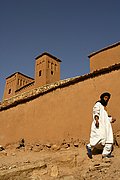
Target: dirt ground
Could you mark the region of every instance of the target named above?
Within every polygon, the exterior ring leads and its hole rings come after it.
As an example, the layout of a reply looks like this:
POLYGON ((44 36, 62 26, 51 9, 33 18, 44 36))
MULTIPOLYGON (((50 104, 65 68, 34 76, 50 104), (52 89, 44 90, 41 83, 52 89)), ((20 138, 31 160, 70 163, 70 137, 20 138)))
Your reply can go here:
POLYGON ((24 147, 16 147, 16 145, 9 145, 4 148, 4 150, 0 151, 0 180, 94 180, 98 179, 107 180, 105 179, 114 180, 120 180, 120 148, 117 146, 115 146, 113 151, 114 157, 109 159, 102 159, 101 154, 93 155, 93 158, 91 159, 88 158, 85 146, 85 144, 75 144, 72 146, 69 144, 65 143, 61 146, 57 145, 49 145, 51 144, 44 145, 44 149, 40 144, 28 145, 24 147))

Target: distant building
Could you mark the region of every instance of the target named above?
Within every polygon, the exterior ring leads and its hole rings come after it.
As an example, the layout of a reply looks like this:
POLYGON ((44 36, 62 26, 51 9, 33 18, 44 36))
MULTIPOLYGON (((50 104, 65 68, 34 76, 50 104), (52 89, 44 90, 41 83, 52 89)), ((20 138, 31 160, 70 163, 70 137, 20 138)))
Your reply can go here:
POLYGON ((44 52, 44 53, 35 58, 35 72, 34 79, 23 74, 19 72, 15 72, 15 73, 6 78, 6 82, 4 92, 3 100, 11 97, 18 94, 32 89, 41 86, 54 82, 59 81, 60 79, 60 64, 61 60, 50 54, 46 52, 44 52))

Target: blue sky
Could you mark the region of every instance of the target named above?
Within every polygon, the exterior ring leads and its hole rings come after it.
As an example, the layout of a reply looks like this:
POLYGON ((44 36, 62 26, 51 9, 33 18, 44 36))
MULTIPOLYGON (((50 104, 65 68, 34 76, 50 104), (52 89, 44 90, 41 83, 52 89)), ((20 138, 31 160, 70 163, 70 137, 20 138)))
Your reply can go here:
POLYGON ((34 69, 35 57, 46 51, 57 57, 62 60, 61 67, 61 79, 65 79, 71 77, 79 76, 84 74, 89 73, 89 62, 88 55, 105 47, 120 41, 120 0, 99 0, 101 1, 93 0, 0 0, 0 101, 2 98, 5 82, 5 78, 13 73, 18 71, 34 78, 34 69))

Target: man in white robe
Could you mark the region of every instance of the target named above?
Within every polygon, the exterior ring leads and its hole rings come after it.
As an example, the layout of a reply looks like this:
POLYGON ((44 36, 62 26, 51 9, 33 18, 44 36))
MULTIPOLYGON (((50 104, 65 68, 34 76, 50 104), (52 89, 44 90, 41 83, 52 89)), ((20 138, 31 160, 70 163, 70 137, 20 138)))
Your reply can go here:
POLYGON ((102 158, 108 157, 107 158, 113 157, 113 155, 111 155, 112 150, 113 146, 113 133, 111 123, 115 121, 115 119, 111 117, 109 117, 107 111, 106 112, 106 107, 110 98, 110 93, 106 92, 100 96, 100 101, 97 101, 94 106, 93 109, 93 121, 91 126, 90 143, 86 145, 88 157, 91 158, 92 158, 92 149, 94 148, 98 148, 98 146, 99 146, 103 147, 102 158))

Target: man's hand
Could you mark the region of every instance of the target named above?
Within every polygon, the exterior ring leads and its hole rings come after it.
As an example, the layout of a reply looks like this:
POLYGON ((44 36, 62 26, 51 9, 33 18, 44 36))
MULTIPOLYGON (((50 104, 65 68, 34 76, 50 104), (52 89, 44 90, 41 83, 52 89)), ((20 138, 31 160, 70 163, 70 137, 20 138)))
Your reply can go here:
POLYGON ((96 123, 95 124, 96 128, 99 128, 99 118, 96 114, 95 116, 95 119, 96 123))
POLYGON ((112 122, 110 123, 113 123, 117 120, 114 118, 112 118, 112 122))

